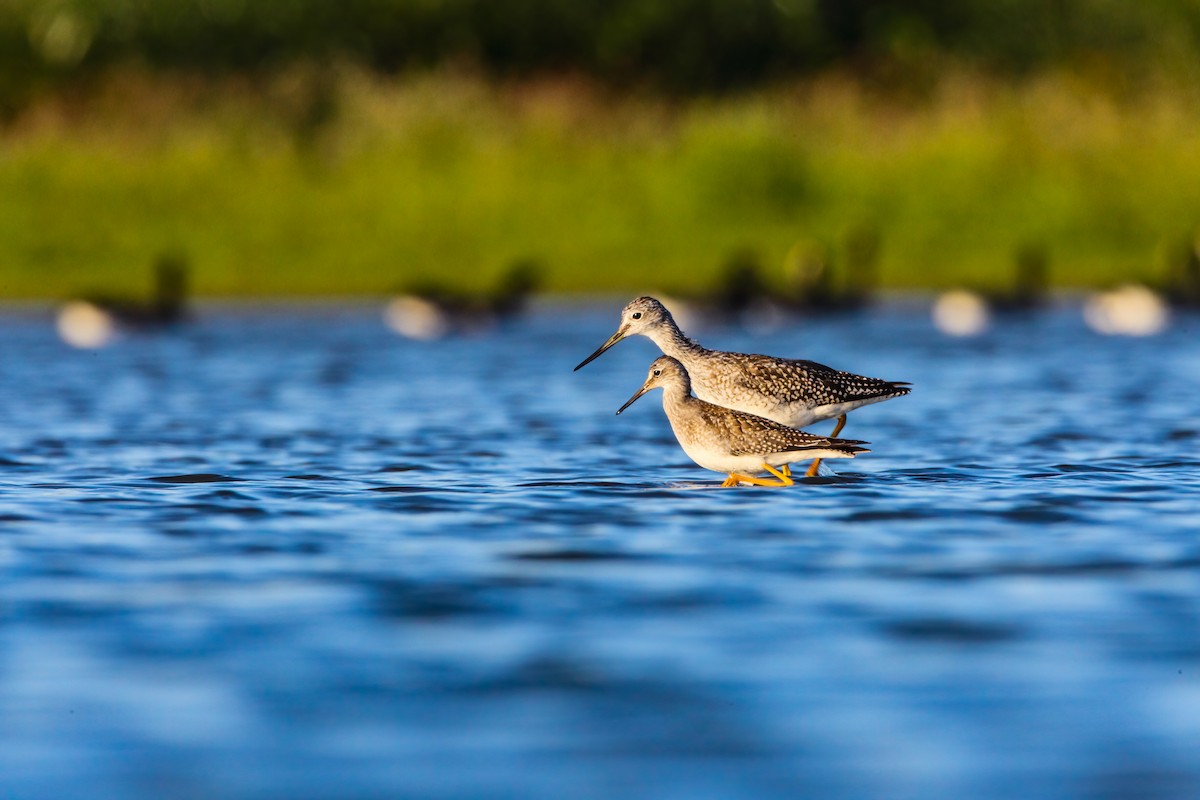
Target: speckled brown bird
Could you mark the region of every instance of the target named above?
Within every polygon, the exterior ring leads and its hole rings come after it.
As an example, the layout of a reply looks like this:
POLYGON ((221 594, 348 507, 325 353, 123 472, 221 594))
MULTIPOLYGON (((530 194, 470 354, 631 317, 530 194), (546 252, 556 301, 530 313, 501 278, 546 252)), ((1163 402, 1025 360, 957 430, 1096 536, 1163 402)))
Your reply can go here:
POLYGON ((728 475, 723 487, 744 483, 763 486, 788 486, 794 483, 789 474, 778 469, 794 462, 817 458, 849 458, 867 450, 863 441, 838 439, 810 434, 755 415, 718 406, 692 396, 690 377, 681 363, 670 356, 660 356, 650 367, 645 383, 616 413, 621 413, 645 393, 655 388, 663 388, 663 406, 677 440, 687 455, 701 467, 728 475), (773 475, 775 479, 756 477, 764 471, 773 475))
MULTIPOLYGON (((907 382, 893 382, 840 371, 812 361, 712 350, 707 349, 683 334, 669 311, 654 297, 639 297, 624 307, 618 329, 606 342, 574 369, 580 369, 626 337, 638 334, 648 337, 667 355, 679 361, 690 376, 692 387, 699 398, 717 405, 759 416, 792 428, 801 428, 824 419, 839 418, 831 436, 836 437, 844 427, 847 413, 859 407, 906 395, 911 391, 907 382)), ((809 468, 808 475, 816 475, 819 459, 809 468)))

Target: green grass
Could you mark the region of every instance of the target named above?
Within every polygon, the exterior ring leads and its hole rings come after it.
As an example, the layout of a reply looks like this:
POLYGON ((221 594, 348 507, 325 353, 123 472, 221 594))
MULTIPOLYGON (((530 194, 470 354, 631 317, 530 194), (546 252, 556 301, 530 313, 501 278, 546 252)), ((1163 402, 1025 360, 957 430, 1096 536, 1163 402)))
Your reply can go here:
POLYGON ((412 280, 439 279, 464 287, 483 286, 514 260, 533 257, 545 266, 548 289, 565 293, 704 286, 732 251, 755 250, 770 280, 784 281, 790 254, 825 247, 838 258, 853 231, 874 230, 881 236, 880 275, 885 287, 904 288, 1007 284, 1018 247, 1045 247, 1055 285, 1082 287, 1161 275, 1167 255, 1200 226, 1200 105, 1191 90, 1160 88, 1120 102, 1064 76, 1006 88, 960 75, 948 78, 932 96, 908 103, 877 98, 835 77, 796 87, 682 103, 606 96, 571 81, 500 87, 447 75, 380 82, 349 72, 337 82, 335 114, 316 118, 303 73, 258 86, 149 79, 126 73, 96 83, 91 93, 45 101, 0 135, 0 297, 59 297, 90 289, 130 291, 144 287, 152 260, 163 252, 184 254, 193 265, 195 289, 206 296, 244 296, 378 293, 412 280))

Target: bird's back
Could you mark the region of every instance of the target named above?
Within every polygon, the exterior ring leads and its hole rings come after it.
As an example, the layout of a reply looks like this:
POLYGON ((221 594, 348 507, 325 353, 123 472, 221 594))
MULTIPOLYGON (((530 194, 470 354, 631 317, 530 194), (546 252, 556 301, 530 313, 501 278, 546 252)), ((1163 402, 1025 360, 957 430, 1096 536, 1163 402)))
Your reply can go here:
POLYGON ((837 370, 813 361, 719 351, 708 351, 695 357, 687 365, 694 391, 699 398, 717 405, 761 416, 787 426, 797 427, 833 417, 857 407, 907 394, 911 391, 905 383, 888 381, 837 370))

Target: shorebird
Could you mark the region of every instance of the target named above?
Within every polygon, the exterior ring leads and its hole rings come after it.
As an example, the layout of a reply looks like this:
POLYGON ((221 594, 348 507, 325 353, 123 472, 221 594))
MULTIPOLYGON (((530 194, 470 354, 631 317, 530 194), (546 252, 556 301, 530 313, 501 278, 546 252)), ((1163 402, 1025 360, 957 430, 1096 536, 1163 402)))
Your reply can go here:
MULTIPOLYGON (((819 421, 836 417, 838 421, 830 437, 836 437, 843 429, 848 411, 910 393, 908 382, 887 381, 836 370, 816 362, 706 349, 683 334, 668 310, 656 298, 643 296, 632 301, 623 309, 619 328, 609 339, 574 369, 580 369, 626 337, 637 334, 650 338, 663 352, 679 361, 688 373, 697 396, 709 403, 762 417, 788 427, 801 428, 819 421)), ((805 474, 816 476, 820 461, 819 455, 805 474)))
POLYGON ((669 356, 661 356, 651 364, 645 383, 616 413, 620 414, 644 394, 654 388, 663 388, 663 406, 677 440, 687 455, 700 467, 728 475, 722 486, 729 487, 744 483, 761 486, 789 486, 795 484, 789 474, 778 469, 794 462, 817 458, 849 458, 867 450, 863 441, 837 439, 810 434, 755 415, 718 406, 692 396, 688 372, 680 362, 669 356), (769 472, 775 479, 757 477, 763 472, 769 472))

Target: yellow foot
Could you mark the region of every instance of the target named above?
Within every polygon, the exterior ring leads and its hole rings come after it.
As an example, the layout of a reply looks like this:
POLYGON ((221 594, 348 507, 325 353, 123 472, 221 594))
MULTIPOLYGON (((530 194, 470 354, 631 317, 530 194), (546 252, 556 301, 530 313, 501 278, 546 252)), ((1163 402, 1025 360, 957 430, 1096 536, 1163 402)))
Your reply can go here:
MULTIPOLYGON (((755 486, 762 486, 757 481, 763 480, 756 477, 751 477, 748 475, 739 475, 736 473, 731 473, 720 486, 736 486, 740 483, 750 483, 755 486)), ((773 482, 771 486, 775 486, 773 482)))
POLYGON ((733 486, 742 483, 756 486, 773 487, 778 487, 794 485, 794 480, 768 465, 764 464, 763 468, 775 475, 776 479, 765 478, 738 474, 730 474, 723 486, 733 486))
POLYGON ((781 487, 795 485, 791 477, 768 465, 764 464, 764 468, 777 478, 773 479, 738 474, 734 473, 729 475, 726 480, 722 483, 722 487, 732 487, 743 483, 756 486, 773 487, 781 487))

